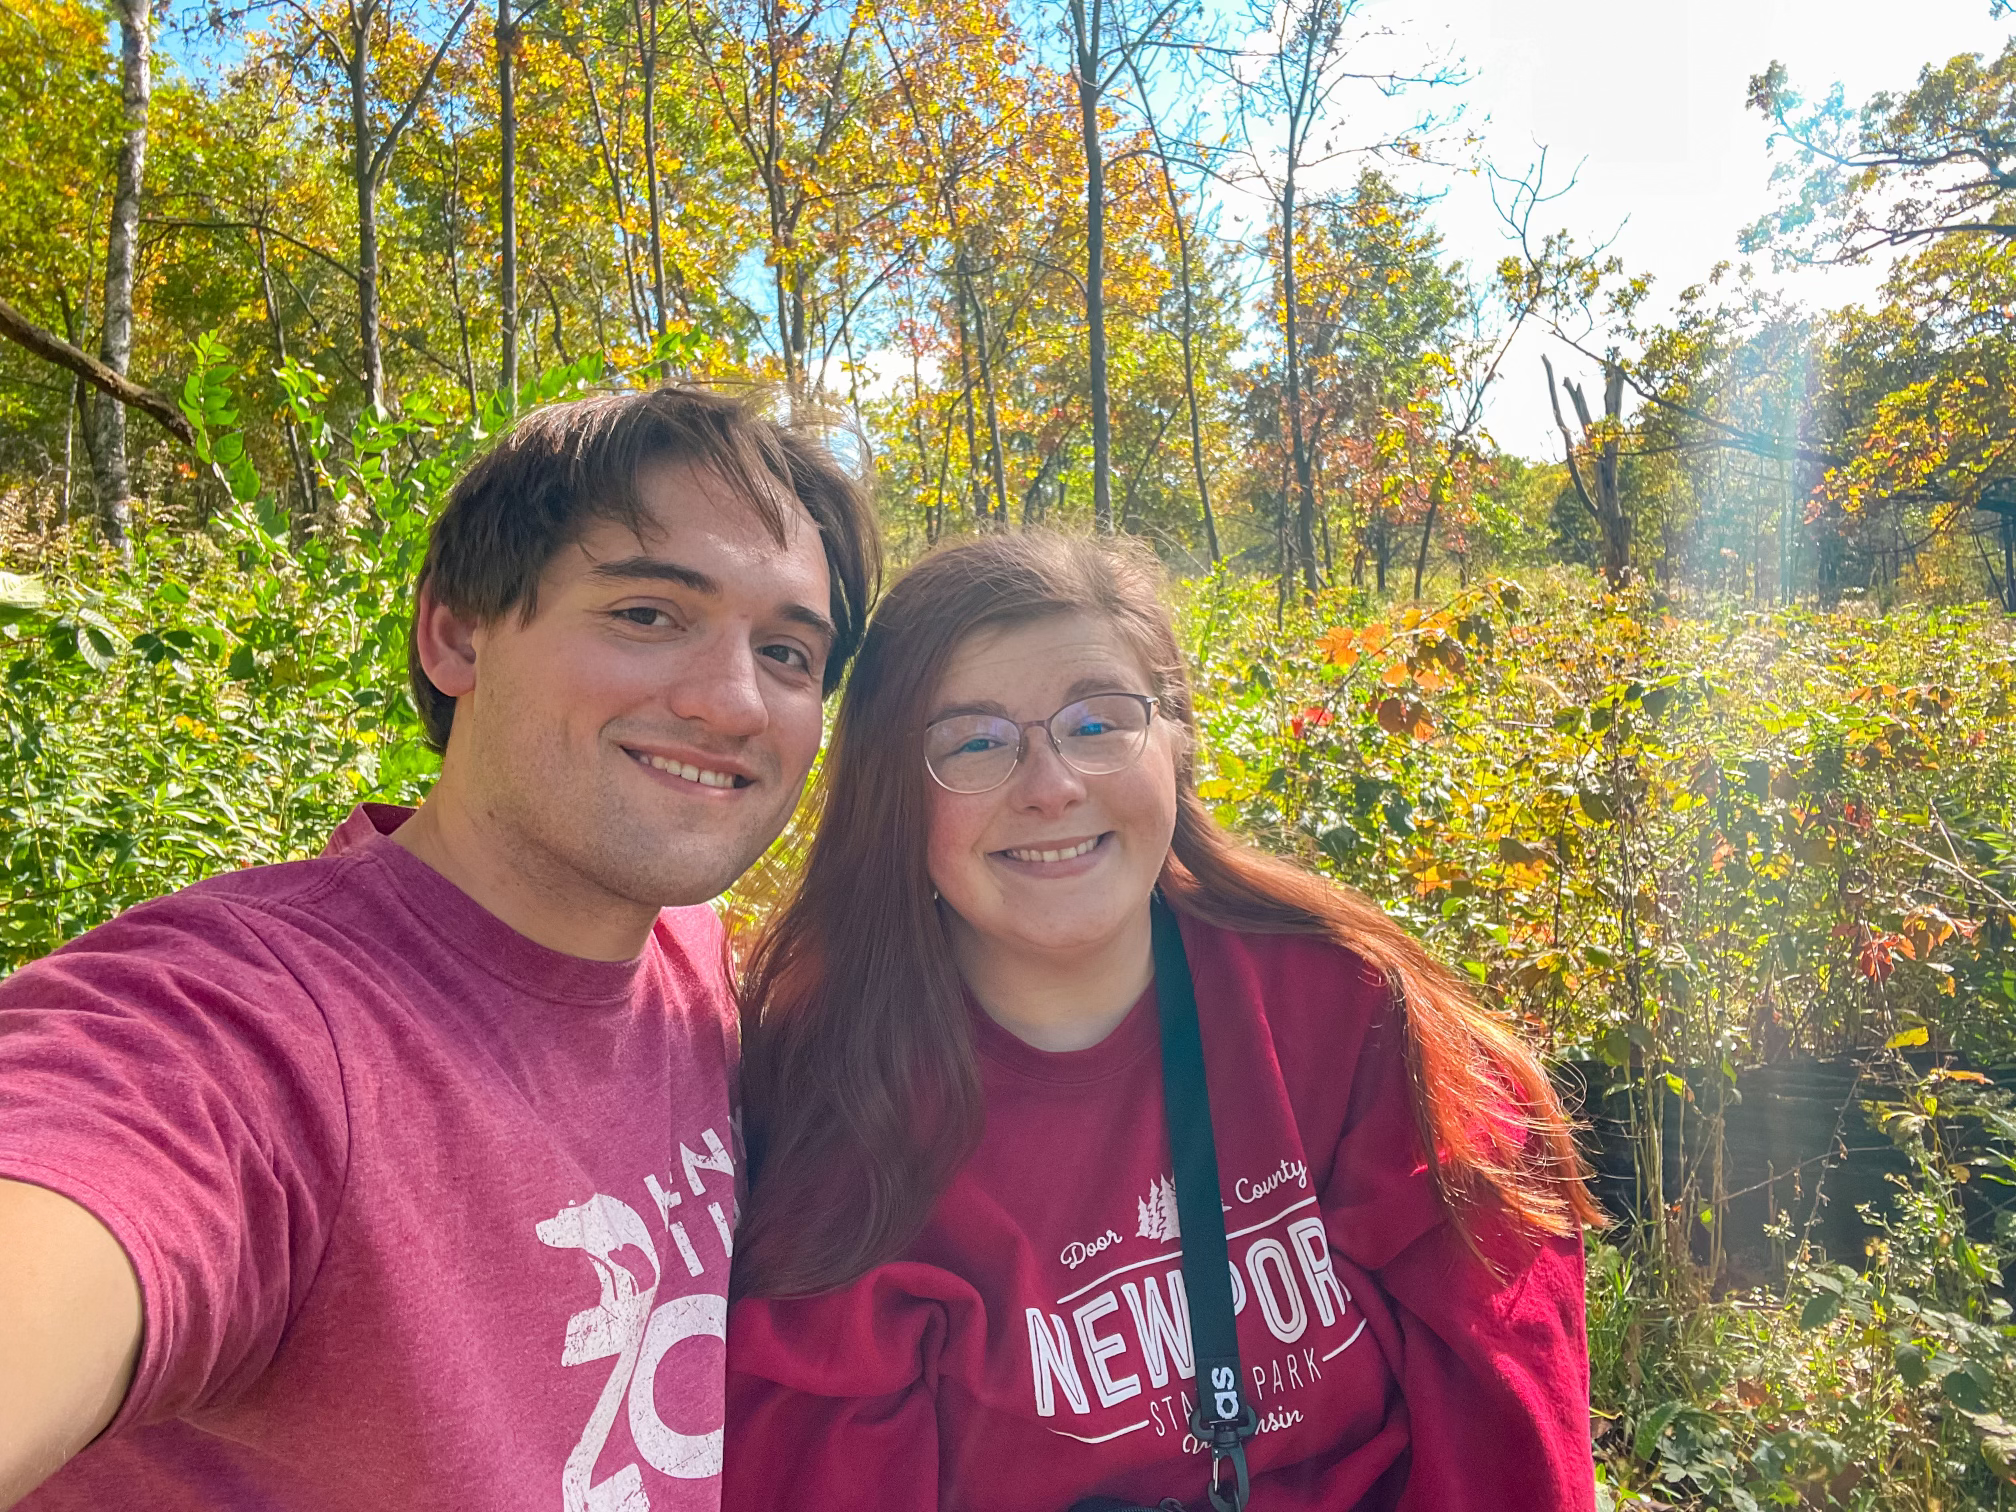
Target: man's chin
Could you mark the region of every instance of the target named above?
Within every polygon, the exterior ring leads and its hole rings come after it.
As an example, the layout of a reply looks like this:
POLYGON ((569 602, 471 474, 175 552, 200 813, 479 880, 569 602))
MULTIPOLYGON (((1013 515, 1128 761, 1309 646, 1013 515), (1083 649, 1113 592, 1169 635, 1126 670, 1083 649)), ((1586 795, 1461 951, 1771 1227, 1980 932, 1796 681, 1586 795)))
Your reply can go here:
POLYGON ((607 891, 654 908, 682 907, 706 903, 729 891, 765 853, 771 841, 735 843, 724 838, 695 839, 690 833, 667 839, 663 845, 647 851, 637 849, 635 833, 620 838, 621 849, 606 850, 596 878, 607 891))

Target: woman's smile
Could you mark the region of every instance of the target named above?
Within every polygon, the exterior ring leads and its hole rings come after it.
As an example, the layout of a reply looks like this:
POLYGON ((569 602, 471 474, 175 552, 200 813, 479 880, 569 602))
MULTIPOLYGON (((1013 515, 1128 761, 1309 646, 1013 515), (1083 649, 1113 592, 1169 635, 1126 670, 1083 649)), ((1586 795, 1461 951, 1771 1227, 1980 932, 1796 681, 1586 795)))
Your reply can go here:
POLYGON ((991 857, 1010 866, 1019 874, 1047 879, 1079 876, 1097 864, 1114 836, 1111 830, 1082 838, 1041 842, 994 851, 991 857))

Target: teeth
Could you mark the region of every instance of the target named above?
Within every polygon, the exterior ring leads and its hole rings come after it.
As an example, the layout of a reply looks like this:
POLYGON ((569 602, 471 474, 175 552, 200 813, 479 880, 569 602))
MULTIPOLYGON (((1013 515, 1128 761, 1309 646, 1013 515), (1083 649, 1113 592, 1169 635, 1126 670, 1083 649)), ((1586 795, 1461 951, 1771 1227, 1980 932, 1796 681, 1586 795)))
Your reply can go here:
POLYGON ((1006 852, 1011 858, 1027 862, 1053 862, 1071 859, 1089 852, 1098 844, 1099 837, 1094 837, 1070 848, 1061 850, 1011 849, 1006 852))
POLYGON ((657 769, 709 787, 720 788, 733 788, 737 780, 733 774, 714 771, 656 756, 643 756, 645 763, 657 769))

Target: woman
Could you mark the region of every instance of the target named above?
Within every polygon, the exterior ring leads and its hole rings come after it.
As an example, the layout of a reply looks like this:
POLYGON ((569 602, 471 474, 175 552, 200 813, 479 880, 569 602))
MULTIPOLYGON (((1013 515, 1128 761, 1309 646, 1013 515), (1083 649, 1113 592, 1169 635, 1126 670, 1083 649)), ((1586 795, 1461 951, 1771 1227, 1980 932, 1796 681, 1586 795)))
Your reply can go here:
POLYGON ((1165 1105, 1153 918, 1165 905, 1179 922, 1202 1035, 1244 1402, 1258 1430, 1246 1445, 1253 1509, 1579 1509, 1593 1506, 1579 1225, 1594 1220, 1561 1110, 1532 1054, 1474 1005, 1453 976, 1368 901, 1240 844, 1215 824, 1194 792, 1192 700, 1151 557, 1050 534, 977 539, 930 556, 887 595, 859 654, 827 759, 828 807, 800 884, 754 951, 745 997, 747 1118, 753 1186, 736 1258, 724 1496, 726 1507, 1058 1512, 1092 1495, 1203 1507, 1207 1457, 1203 1451, 1169 1131, 1195 1125, 1197 1099, 1165 1105))

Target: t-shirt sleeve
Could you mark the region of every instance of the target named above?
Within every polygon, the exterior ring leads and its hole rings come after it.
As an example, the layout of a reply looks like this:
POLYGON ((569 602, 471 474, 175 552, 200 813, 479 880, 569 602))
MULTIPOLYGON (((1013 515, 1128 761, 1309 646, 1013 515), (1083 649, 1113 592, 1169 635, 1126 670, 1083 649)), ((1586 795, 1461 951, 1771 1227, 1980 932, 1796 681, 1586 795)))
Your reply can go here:
POLYGON ((144 1309, 143 1347, 133 1383, 112 1429, 168 1418, 228 1399, 262 1372, 313 1279, 339 1199, 348 1144, 337 1054, 316 1004, 260 937, 260 916, 221 900, 178 897, 143 906, 0 982, 0 1177, 45 1186, 84 1206, 109 1228, 127 1252, 140 1280, 144 1309))
POLYGON ((1354 1075, 1350 1110, 1331 1179, 1337 1201, 1325 1203, 1333 1247, 1374 1276, 1392 1307, 1399 1342, 1394 1367, 1409 1420, 1411 1464, 1398 1512, 1493 1512, 1506 1507, 1546 1507, 1552 1512, 1587 1512, 1594 1507, 1581 1244, 1577 1236, 1534 1243, 1497 1226, 1488 1211, 1478 1217, 1480 1243, 1491 1264, 1469 1250, 1437 1197, 1415 1131, 1397 1015, 1368 1035, 1354 1075))
POLYGON ((745 1300, 731 1310, 723 1505, 744 1512, 819 1507, 824 1512, 937 1512, 940 1472, 937 1391, 951 1312, 978 1304, 968 1287, 933 1266, 901 1262, 881 1267, 848 1287, 816 1297, 781 1301, 745 1300))

